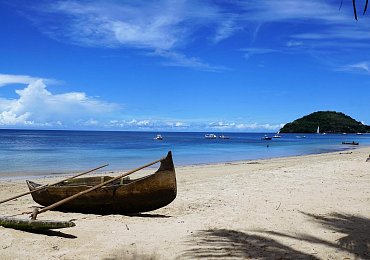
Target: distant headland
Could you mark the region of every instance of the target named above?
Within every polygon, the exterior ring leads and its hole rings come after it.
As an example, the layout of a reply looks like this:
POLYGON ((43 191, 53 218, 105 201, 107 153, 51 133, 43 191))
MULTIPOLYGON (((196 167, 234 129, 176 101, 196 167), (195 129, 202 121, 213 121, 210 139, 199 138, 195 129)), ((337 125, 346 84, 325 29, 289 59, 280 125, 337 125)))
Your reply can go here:
POLYGON ((365 133, 370 132, 370 126, 365 125, 358 121, 343 113, 334 111, 319 111, 310 114, 286 124, 283 128, 279 129, 281 133, 314 133, 318 132, 323 133, 365 133))

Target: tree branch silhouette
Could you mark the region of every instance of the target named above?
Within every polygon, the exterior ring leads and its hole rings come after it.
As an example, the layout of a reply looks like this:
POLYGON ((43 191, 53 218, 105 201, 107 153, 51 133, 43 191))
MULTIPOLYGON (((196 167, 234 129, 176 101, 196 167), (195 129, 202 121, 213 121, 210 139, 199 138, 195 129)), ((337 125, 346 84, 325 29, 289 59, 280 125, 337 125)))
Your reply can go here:
MULTIPOLYGON (((354 17, 357 21, 358 19, 357 12, 356 1, 357 0, 352 0, 352 5, 353 7, 354 17)), ((364 16, 367 11, 368 4, 368 0, 365 0, 364 11, 363 9, 363 14, 364 16)), ((343 2, 343 0, 342 0, 340 6, 341 7, 339 8, 340 10, 343 2)))

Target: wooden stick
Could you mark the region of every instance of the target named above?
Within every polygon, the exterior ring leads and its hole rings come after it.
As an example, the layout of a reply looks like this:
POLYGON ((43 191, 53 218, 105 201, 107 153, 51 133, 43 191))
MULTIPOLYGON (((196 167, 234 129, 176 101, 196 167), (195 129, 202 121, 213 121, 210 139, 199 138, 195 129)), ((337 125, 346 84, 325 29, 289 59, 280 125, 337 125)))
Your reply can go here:
POLYGON ((42 185, 42 186, 32 191, 26 192, 15 196, 4 200, 0 201, 0 204, 26 195, 46 188, 50 186, 56 185, 65 181, 67 181, 73 179, 91 172, 95 171, 104 167, 108 166, 110 164, 106 164, 101 166, 90 170, 68 178, 51 184, 42 185))
POLYGON ((123 174, 122 174, 107 181, 90 188, 86 190, 80 192, 64 199, 48 206, 43 208, 40 210, 36 209, 33 213, 32 211, 31 217, 34 221, 35 220, 38 214, 43 213, 47 211, 55 208, 76 198, 80 196, 90 192, 119 179, 129 175, 140 170, 148 167, 159 162, 160 162, 166 158, 162 158, 153 162, 140 167, 123 174))

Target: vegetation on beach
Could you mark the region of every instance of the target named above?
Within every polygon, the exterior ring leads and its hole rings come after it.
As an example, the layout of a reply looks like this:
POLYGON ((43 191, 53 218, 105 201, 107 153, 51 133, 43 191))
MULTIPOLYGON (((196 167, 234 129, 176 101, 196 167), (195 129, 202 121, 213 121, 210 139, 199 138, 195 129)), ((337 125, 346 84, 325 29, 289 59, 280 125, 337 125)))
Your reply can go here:
POLYGON ((361 133, 370 132, 370 126, 365 125, 362 123, 341 112, 329 111, 319 111, 310 114, 286 124, 280 131, 282 133, 316 133, 318 125, 321 133, 361 133))

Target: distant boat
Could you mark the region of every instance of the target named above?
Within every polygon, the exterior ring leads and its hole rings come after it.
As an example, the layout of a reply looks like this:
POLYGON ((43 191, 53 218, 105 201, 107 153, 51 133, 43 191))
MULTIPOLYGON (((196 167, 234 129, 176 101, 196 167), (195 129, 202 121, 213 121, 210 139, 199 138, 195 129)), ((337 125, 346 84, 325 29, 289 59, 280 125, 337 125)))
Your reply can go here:
POLYGON ((363 135, 363 133, 359 133, 361 132, 357 133, 355 134, 357 135, 363 135))
POLYGON ((220 135, 219 138, 222 139, 230 139, 230 137, 225 135, 220 135))
POLYGON ((205 139, 215 139, 218 137, 214 134, 205 134, 205 139))
POLYGON ((342 144, 351 145, 359 145, 359 142, 351 141, 353 142, 342 142, 342 144))
POLYGON ((318 125, 316 133, 319 134, 320 134, 320 127, 318 125))
POLYGON ((265 136, 260 139, 265 140, 272 140, 272 137, 268 137, 267 135, 263 135, 265 136))
POLYGON ((306 138, 306 136, 296 136, 296 138, 306 138))
POLYGON ((158 140, 163 140, 163 138, 160 134, 156 134, 158 135, 153 139, 158 140))
POLYGON ((275 138, 280 138, 282 137, 278 134, 280 134, 280 130, 272 137, 275 138))

